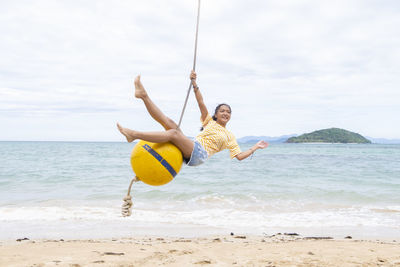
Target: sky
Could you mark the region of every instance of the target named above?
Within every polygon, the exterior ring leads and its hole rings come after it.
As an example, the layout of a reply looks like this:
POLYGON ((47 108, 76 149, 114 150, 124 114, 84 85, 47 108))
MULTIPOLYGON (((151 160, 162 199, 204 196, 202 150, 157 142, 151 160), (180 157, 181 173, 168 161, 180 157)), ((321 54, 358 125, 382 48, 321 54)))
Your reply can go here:
MULTIPOLYGON (((232 118, 226 127, 239 138, 245 136, 278 136, 288 134, 302 134, 325 128, 337 127, 375 138, 400 138, 400 2, 396 0, 340 0, 336 1, 318 0, 259 1, 251 0, 202 0, 201 6, 197 59, 198 84, 211 114, 218 103, 229 103, 232 109, 232 118)), ((118 121, 125 127, 145 131, 163 130, 161 126, 149 116, 142 102, 134 97, 133 78, 140 73, 143 84, 153 100, 167 116, 178 122, 190 81, 189 76, 192 67, 197 10, 197 0, 107 0, 18 0, 0 0, 0 140, 77 141, 125 141, 115 126, 118 121)), ((200 126, 200 113, 192 92, 181 127, 186 136, 197 136, 200 126)))

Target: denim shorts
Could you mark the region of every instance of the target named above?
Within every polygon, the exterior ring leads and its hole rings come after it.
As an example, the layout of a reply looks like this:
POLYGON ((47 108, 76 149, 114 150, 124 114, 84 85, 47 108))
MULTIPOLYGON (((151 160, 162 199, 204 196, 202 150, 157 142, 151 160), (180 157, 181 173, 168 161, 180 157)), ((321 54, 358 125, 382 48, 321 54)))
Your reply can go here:
POLYGON ((204 148, 198 141, 194 141, 194 146, 190 159, 185 159, 187 165, 190 166, 197 166, 203 163, 208 159, 208 155, 206 150, 204 148))

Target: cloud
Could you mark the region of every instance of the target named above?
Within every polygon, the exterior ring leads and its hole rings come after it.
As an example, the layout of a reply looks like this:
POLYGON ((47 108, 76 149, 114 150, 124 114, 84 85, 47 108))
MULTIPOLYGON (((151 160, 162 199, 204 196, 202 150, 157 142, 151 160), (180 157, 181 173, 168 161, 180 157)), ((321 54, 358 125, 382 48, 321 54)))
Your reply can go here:
MULTIPOLYGON (((208 1, 202 0, 197 67, 200 87, 211 112, 217 103, 226 102, 232 104, 233 116, 229 126, 236 135, 274 135, 309 132, 324 127, 342 127, 369 136, 393 138, 400 138, 400 128, 392 119, 400 115, 399 75, 398 64, 400 60, 400 38, 397 32, 400 25, 400 4, 396 1, 265 1, 208 1)), ((148 130, 161 129, 153 122, 140 102, 133 99, 133 77, 142 73, 142 80, 154 100, 166 114, 178 120, 189 83, 188 76, 192 64, 197 1, 162 1, 158 0, 140 1, 39 1, 2 1, 0 12, 0 105, 0 119, 8 131, 0 134, 0 139, 13 139, 13 135, 25 140, 56 138, 60 140, 100 140, 82 129, 83 125, 90 124, 101 133, 101 140, 121 140, 114 128, 115 121, 120 121, 128 126, 148 130), (57 124, 57 130, 47 125, 57 124), (29 119, 30 123, 25 126, 23 122, 29 119), (19 134, 24 127, 25 135, 19 134)), ((197 105, 192 95, 183 122, 184 133, 195 136, 199 125, 197 105)))

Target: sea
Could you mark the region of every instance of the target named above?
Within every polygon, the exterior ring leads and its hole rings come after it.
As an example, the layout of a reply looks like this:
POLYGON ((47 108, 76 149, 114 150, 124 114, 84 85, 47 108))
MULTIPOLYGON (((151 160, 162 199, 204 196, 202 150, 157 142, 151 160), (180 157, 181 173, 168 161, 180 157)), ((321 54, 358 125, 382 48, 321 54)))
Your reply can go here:
MULTIPOLYGON (((259 150, 251 157, 242 161, 229 159, 229 151, 224 151, 213 156, 203 165, 196 167, 183 166, 177 176, 168 184, 161 186, 152 186, 139 182, 132 185, 133 204, 132 215, 128 217, 121 216, 121 206, 130 182, 134 175, 130 165, 130 154, 135 144, 112 142, 0 142, 0 240, 11 240, 20 238, 39 239, 71 239, 116 238, 148 236, 194 237, 216 235, 247 235, 268 236, 280 233, 295 233, 301 236, 344 238, 348 236, 360 239, 400 240, 400 145, 361 144, 271 144, 267 149, 259 150)), ((251 144, 240 144, 242 150, 250 149, 251 144)))

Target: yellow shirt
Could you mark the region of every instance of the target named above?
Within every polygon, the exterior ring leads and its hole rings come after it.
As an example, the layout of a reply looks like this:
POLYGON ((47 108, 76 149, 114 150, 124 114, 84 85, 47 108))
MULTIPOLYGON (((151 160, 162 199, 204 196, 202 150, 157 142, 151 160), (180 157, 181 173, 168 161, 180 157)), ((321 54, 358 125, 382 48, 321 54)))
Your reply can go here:
POLYGON ((230 157, 233 158, 241 152, 240 148, 238 144, 234 135, 224 127, 213 120, 209 113, 206 118, 202 123, 204 128, 202 132, 195 139, 204 147, 207 152, 209 157, 216 153, 221 151, 225 149, 230 149, 230 157))

